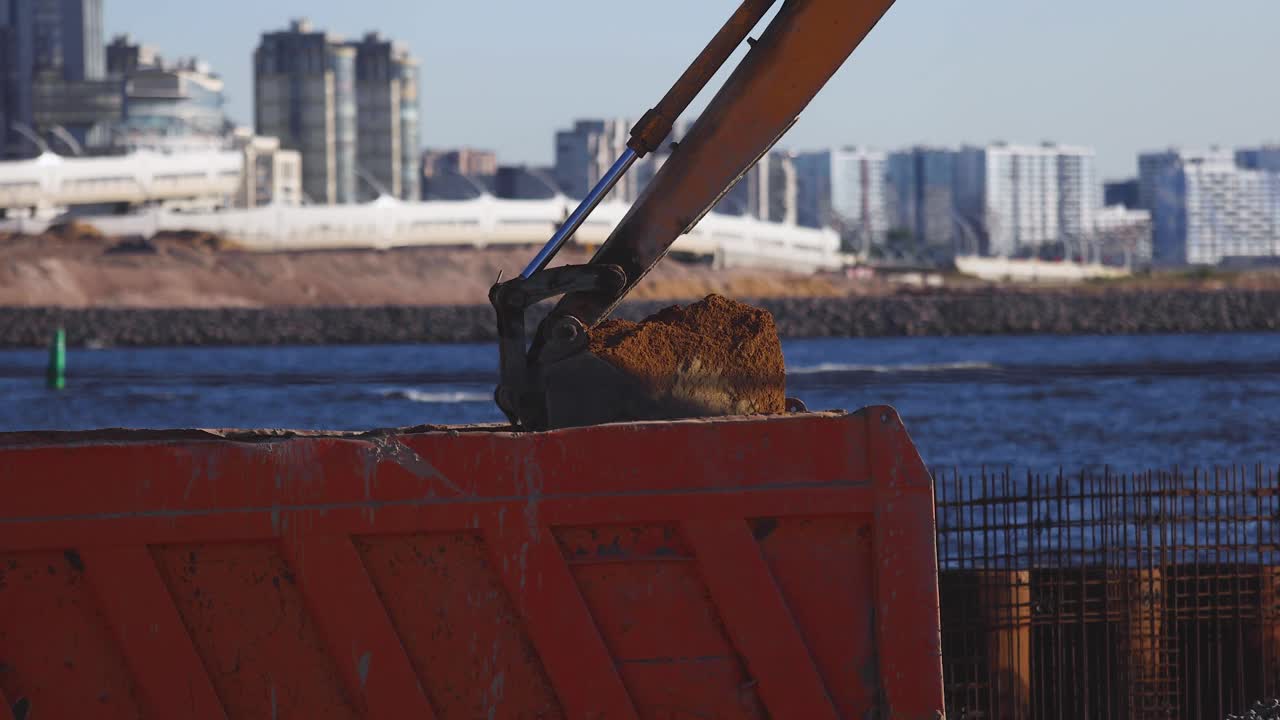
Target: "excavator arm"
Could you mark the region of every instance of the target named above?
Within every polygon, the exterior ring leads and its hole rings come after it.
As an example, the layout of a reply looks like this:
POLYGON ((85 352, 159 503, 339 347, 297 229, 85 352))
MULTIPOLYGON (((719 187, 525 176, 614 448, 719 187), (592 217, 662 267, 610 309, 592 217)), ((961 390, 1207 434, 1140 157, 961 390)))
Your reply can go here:
POLYGON ((627 419, 654 419, 674 415, 631 393, 625 378, 589 355, 586 336, 664 256, 680 235, 687 233, 780 138, 891 6, 894 0, 786 0, 757 41, 747 37, 777 0, 745 0, 659 104, 647 112, 633 130, 627 150, 520 276, 494 287, 489 295, 498 315, 502 379, 496 394, 497 403, 513 423, 533 430, 627 419), (637 158, 660 148, 680 115, 744 39, 751 49, 588 265, 547 268, 549 262, 637 158), (523 314, 532 304, 561 294, 565 295, 541 324, 527 348, 523 314))

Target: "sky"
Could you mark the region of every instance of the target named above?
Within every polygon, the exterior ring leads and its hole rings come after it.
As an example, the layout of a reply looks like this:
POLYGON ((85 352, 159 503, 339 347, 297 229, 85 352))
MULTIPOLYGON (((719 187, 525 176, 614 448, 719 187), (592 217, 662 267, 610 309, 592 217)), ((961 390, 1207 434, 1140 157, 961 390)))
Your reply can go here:
MULTIPOLYGON (((899 0, 779 145, 795 150, 856 143, 886 150, 916 144, 1055 141, 1096 147, 1101 176, 1115 180, 1136 174, 1136 152, 1167 147, 1232 147, 1280 141, 1280 41, 1280 0, 899 0)), ((252 53, 261 32, 286 27, 290 18, 307 16, 316 27, 354 38, 374 29, 406 44, 422 64, 423 143, 430 147, 471 146, 496 150, 504 163, 550 164, 556 130, 581 117, 637 117, 658 99, 739 3, 735 0, 367 0, 221 0, 217 2, 105 0, 108 35, 127 32, 167 57, 199 56, 226 79, 231 119, 252 125, 252 53)))

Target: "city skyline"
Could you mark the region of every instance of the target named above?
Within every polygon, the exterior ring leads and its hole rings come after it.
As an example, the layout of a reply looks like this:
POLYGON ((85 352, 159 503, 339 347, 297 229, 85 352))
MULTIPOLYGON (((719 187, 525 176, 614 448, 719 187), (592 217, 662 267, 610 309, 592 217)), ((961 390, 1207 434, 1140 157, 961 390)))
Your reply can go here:
MULTIPOLYGON (((855 144, 888 150, 906 145, 1052 141, 1097 147, 1099 175, 1108 180, 1135 175, 1137 154, 1174 145, 1191 148, 1250 145, 1275 139, 1278 132, 1269 120, 1280 115, 1280 95, 1257 92, 1250 83, 1251 71, 1280 59, 1265 30, 1280 21, 1280 6, 1261 0, 1237 0, 1211 8, 1188 1, 1139 0, 1119 6, 1087 0, 1072 8, 1026 7, 1014 0, 994 0, 979 7, 900 2, 805 114, 783 144, 795 150, 855 144)), ((255 4, 232 0, 218 7, 147 6, 127 0, 106 2, 106 28, 109 33, 129 32, 168 55, 200 55, 228 80, 229 114, 238 123, 252 125, 252 50, 261 32, 303 15, 329 30, 354 39, 378 29, 404 42, 423 63, 422 139, 425 146, 478 146, 496 149, 505 162, 547 164, 554 155, 552 132, 571 117, 635 116, 653 103, 736 4, 723 2, 687 7, 673 0, 659 0, 652 17, 664 17, 660 47, 636 28, 636 39, 619 42, 618 30, 631 20, 626 7, 595 6, 587 18, 573 7, 506 5, 484 1, 444 7, 396 7, 386 1, 351 7, 331 2, 255 4)))
MULTIPOLYGON (((299 17, 262 33, 254 52, 252 129, 226 116, 226 83, 207 60, 161 61, 165 49, 123 33, 106 46, 102 16, 105 0, 19 0, 0 15, 0 43, 14 64, 5 77, 0 113, 14 112, 5 153, 17 158, 63 146, 73 155, 99 156, 138 150, 222 153, 198 170, 157 174, 158 193, 185 192, 171 202, 209 209, 255 206, 276 197, 320 205, 342 205, 383 199, 463 199, 480 194, 517 200, 584 197, 626 150, 632 120, 625 116, 577 116, 567 128, 556 120, 552 166, 517 165, 489 150, 421 151, 423 118, 436 109, 420 95, 420 78, 432 76, 414 55, 411 44, 372 29, 354 37, 299 17)), ((1280 146, 1241 144, 1233 148, 1140 150, 1135 158, 1139 179, 1121 187, 1108 184, 1095 147, 1080 143, 959 140, 882 145, 839 138, 815 148, 793 134, 721 196, 713 209, 719 213, 835 230, 846 251, 946 258, 962 250, 1003 257, 1032 254, 1088 258, 1101 252, 1099 239, 1115 238, 1125 258, 1182 264, 1276 255, 1280 223, 1280 146), (1125 229, 1154 228, 1154 244, 1125 229), (1104 194, 1118 198, 1123 207, 1104 207, 1104 194)), ((609 197, 633 203, 670 155, 665 145, 640 161, 609 197)), ((139 193, 120 177, 97 174, 92 195, 78 179, 69 185, 71 200, 132 202, 139 193)), ((681 140, 690 123, 686 116, 669 139, 681 140)), ((466 107, 481 113, 481 102, 466 107)))

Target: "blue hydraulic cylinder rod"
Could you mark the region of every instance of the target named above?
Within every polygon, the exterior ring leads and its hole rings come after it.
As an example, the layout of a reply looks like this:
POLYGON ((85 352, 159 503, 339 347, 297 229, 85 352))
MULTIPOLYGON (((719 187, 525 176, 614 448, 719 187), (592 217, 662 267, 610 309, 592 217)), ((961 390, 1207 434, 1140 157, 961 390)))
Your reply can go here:
POLYGON ((638 158, 637 153, 629 147, 616 161, 523 272, 522 277, 526 279, 545 268, 564 245, 580 227, 590 214, 613 188, 638 158))

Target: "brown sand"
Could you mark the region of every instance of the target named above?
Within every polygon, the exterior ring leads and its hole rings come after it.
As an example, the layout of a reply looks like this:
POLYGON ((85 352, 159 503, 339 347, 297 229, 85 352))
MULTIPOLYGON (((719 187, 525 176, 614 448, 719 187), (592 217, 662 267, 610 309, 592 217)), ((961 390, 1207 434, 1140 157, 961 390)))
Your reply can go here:
POLYGON ((640 381, 652 396, 725 414, 773 414, 785 412, 785 369, 780 340, 770 312, 714 294, 688 307, 672 306, 639 323, 623 320, 607 320, 591 332, 591 352, 640 381))
MULTIPOLYGON (((70 220, 38 236, 0 233, 0 307, 185 308, 424 305, 488 305, 488 290, 500 272, 512 278, 537 251, 536 247, 492 247, 485 249, 429 247, 271 252, 244 252, 234 240, 198 232, 165 232, 151 238, 107 236, 91 225, 70 220)), ((883 279, 858 279, 831 274, 807 275, 759 269, 717 269, 667 258, 628 295, 629 299, 687 303, 712 294, 758 299, 869 296, 902 293, 905 289, 883 279)), ((1280 290, 1280 268, 1240 272, 1204 271, 1157 273, 1147 277, 1071 286, 1072 293, 1105 292, 1111 290, 1280 290)), ((585 263, 591 256, 587 249, 570 245, 557 258, 557 263, 585 263)), ((969 279, 947 277, 946 289, 992 289, 990 285, 969 279)), ((1039 292, 1041 287, 1001 288, 1001 292, 1039 292)))
MULTIPOLYGON (((234 241, 200 232, 165 232, 151 238, 106 236, 83 223, 69 223, 38 236, 0 235, 0 306, 123 307, 143 308, 427 305, 488 305, 488 290, 501 271, 509 278, 520 271, 538 249, 531 247, 492 247, 485 249, 421 247, 386 250, 347 250, 272 252, 243 252, 234 241)), ((842 296, 850 292, 843 278, 750 269, 720 270, 670 259, 658 265, 630 295, 629 299, 690 303, 711 293, 752 298, 842 296)), ((585 249, 568 246, 557 259, 557 263, 584 263, 591 257, 585 249)))

